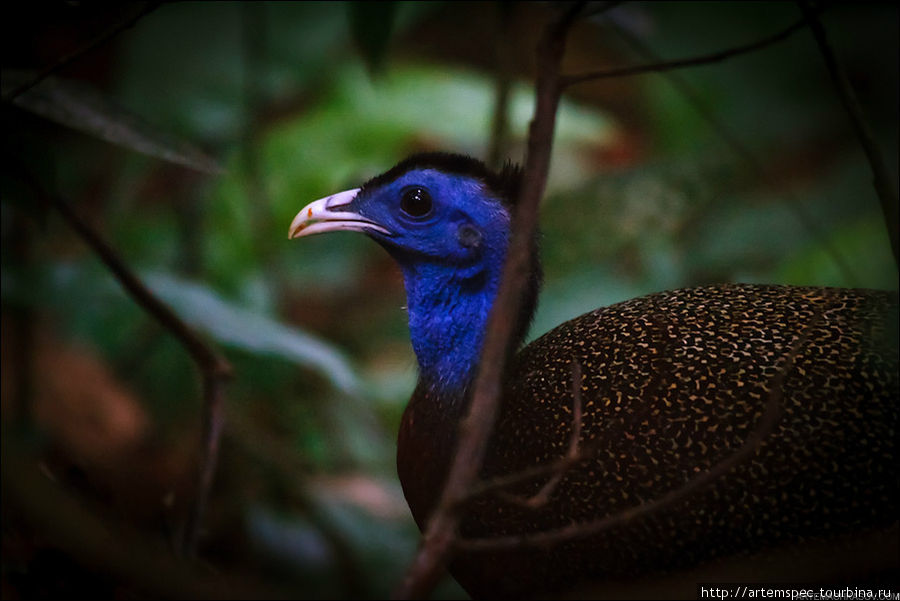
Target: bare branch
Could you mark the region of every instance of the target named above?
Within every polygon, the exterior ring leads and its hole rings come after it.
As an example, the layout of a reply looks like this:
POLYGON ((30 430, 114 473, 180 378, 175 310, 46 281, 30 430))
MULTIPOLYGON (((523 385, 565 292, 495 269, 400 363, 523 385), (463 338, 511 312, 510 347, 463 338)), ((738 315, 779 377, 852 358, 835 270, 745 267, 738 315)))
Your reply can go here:
POLYGON ((204 394, 202 447, 198 470, 197 487, 179 549, 184 557, 194 557, 200 527, 217 462, 219 443, 224 417, 224 383, 231 377, 232 369, 228 361, 200 338, 164 303, 156 297, 128 267, 94 229, 77 215, 63 199, 46 191, 36 182, 32 180, 32 185, 44 199, 60 213, 65 220, 99 257, 131 297, 164 328, 179 340, 197 364, 203 375, 204 394))
POLYGON ((635 519, 655 513, 688 497, 750 458, 758 449, 768 435, 772 432, 781 416, 784 380, 793 368, 797 356, 805 344, 811 332, 821 320, 821 314, 812 320, 805 330, 793 341, 783 360, 783 364, 769 383, 769 394, 766 409, 755 429, 747 438, 739 449, 707 470, 700 473, 687 481, 680 487, 653 501, 644 503, 590 522, 572 524, 557 529, 519 535, 456 540, 458 549, 469 551, 478 551, 505 548, 546 545, 594 535, 625 524, 635 519))
MULTIPOLYGON (((730 149, 741 160, 770 188, 774 190, 778 187, 768 169, 741 138, 724 123, 710 106, 680 74, 674 71, 666 71, 661 73, 730 149)), ((831 258, 835 266, 850 286, 858 286, 858 279, 842 255, 835 246, 816 224, 816 221, 795 195, 788 191, 784 200, 786 206, 794 215, 798 222, 831 258)), ((632 49, 646 60, 656 63, 663 61, 649 46, 619 25, 613 24, 611 29, 619 35, 632 49)))
POLYGON ((873 185, 878 195, 885 220, 896 265, 900 268, 900 240, 898 240, 898 197, 883 157, 853 89, 844 70, 838 61, 828 40, 826 32, 819 19, 817 13, 808 0, 799 0, 799 5, 819 48, 837 93, 849 117, 855 133, 867 157, 873 176, 873 185))
POLYGON ((245 599, 290 598, 288 592, 261 581, 249 573, 212 574, 209 570, 177 561, 159 540, 142 534, 126 523, 118 521, 100 506, 92 506, 89 500, 72 496, 53 482, 39 469, 37 459, 30 454, 30 447, 5 428, 1 438, 2 484, 4 508, 13 507, 18 519, 22 519, 44 539, 91 572, 107 574, 126 583, 128 596, 180 599, 245 599))
POLYGON ((200 458, 197 468, 197 486, 181 541, 180 553, 185 557, 191 558, 195 556, 209 494, 211 490, 217 464, 220 441, 225 419, 224 412, 224 384, 229 375, 208 372, 203 374, 204 386, 204 401, 202 419, 202 443, 200 458))
POLYGON ((662 72, 682 68, 710 64, 723 61, 733 57, 755 51, 786 39, 795 32, 806 25, 806 21, 802 19, 777 33, 752 43, 734 47, 729 49, 713 53, 688 58, 595 71, 583 74, 566 76, 561 77, 561 86, 564 88, 584 82, 606 78, 630 76, 650 72, 662 72))
POLYGON ((527 281, 539 205, 546 185, 557 110, 560 96, 559 67, 564 50, 567 33, 585 3, 577 2, 546 27, 537 51, 538 73, 535 115, 531 124, 521 196, 518 200, 511 242, 500 288, 490 317, 468 412, 460 427, 457 449, 438 504, 426 527, 422 544, 395 596, 399 598, 419 598, 425 596, 437 582, 455 539, 461 505, 482 464, 487 442, 495 422, 504 369, 515 322, 521 306, 522 291, 527 281))
POLYGON ((147 3, 132 17, 111 26, 83 45, 62 57, 55 63, 42 71, 29 81, 21 85, 2 97, 2 101, 10 102, 26 91, 32 88, 51 75, 61 70, 126 29, 130 28, 142 18, 157 8, 162 2, 155 1, 147 3))
POLYGON ((505 500, 528 508, 537 509, 547 504, 552 494, 559 485, 570 466, 585 458, 579 447, 582 427, 582 395, 581 391, 582 379, 582 371, 581 364, 574 356, 571 366, 572 374, 572 429, 567 453, 564 457, 565 462, 560 464, 559 469, 553 471, 552 476, 537 493, 530 497, 525 499, 501 492, 497 494, 505 500))
POLYGON ((573 456, 568 455, 554 461, 521 470, 502 476, 495 477, 473 485, 466 497, 466 501, 495 492, 499 493, 503 489, 519 483, 547 475, 565 471, 578 462, 591 457, 597 450, 597 444, 582 446, 577 455, 573 456))
POLYGON ((510 101, 512 87, 513 61, 513 39, 511 34, 512 22, 515 18, 516 4, 512 2, 501 2, 496 4, 495 64, 494 83, 494 106, 490 139, 488 144, 487 163, 491 168, 496 169, 500 168, 506 155, 508 144, 510 101))

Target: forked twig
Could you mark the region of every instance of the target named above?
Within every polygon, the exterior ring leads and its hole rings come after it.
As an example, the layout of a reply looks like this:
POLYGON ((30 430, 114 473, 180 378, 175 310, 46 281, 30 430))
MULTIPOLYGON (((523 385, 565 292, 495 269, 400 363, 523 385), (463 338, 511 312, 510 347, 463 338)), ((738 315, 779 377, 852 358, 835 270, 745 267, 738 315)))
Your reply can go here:
POLYGON ((873 184, 879 199, 886 225, 896 265, 900 268, 900 240, 898 240, 898 196, 882 154, 874 138, 873 132, 866 119, 849 79, 836 57, 817 13, 808 0, 799 0, 799 5, 819 48, 836 91, 850 119, 854 131, 865 153, 872 171, 873 184))
MULTIPOLYGON (((764 164, 741 138, 727 125, 680 74, 672 70, 666 70, 661 73, 692 107, 696 112, 731 150, 741 160, 771 189, 777 189, 777 184, 764 164)), ((856 285, 858 280, 842 255, 831 240, 821 232, 814 219, 794 195, 788 192, 785 199, 785 204, 800 224, 831 258, 838 270, 850 285, 856 285)), ((612 24, 611 30, 618 34, 630 48, 651 62, 663 62, 646 43, 616 24, 612 24)))
POLYGON ((32 179, 32 186, 64 219, 98 256, 133 300, 138 304, 183 345, 202 372, 204 394, 202 448, 198 465, 197 486, 179 548, 182 555, 189 558, 194 556, 200 528, 217 463, 219 444, 224 418, 224 384, 231 377, 232 367, 226 359, 205 342, 164 303, 146 287, 118 255, 89 224, 79 217, 63 199, 47 191, 32 179))
POLYGON ((782 413, 783 387, 784 381, 794 365, 796 358, 808 339, 810 333, 823 317, 820 313, 793 342, 784 358, 782 367, 769 382, 769 394, 765 411, 754 431, 749 435, 739 449, 707 470, 700 473, 687 481, 680 487, 655 500, 632 507, 590 522, 576 523, 556 529, 518 535, 456 540, 457 548, 467 551, 481 551, 516 547, 541 546, 592 536, 630 522, 635 519, 656 513, 688 497, 727 473, 752 456, 775 427, 782 413))
POLYGON ((559 67, 564 50, 567 33, 585 4, 579 2, 572 5, 546 28, 537 50, 538 76, 535 115, 531 125, 523 181, 513 221, 514 227, 502 280, 489 321, 468 412, 460 426, 457 448, 436 508, 425 529, 422 543, 402 583, 395 593, 397 598, 419 598, 431 591, 441 574, 455 541, 461 505, 482 464, 487 442, 494 425, 507 355, 531 262, 532 242, 537 226, 538 207, 546 185, 554 129, 561 88, 559 84, 559 67))
POLYGON ((3 96, 3 102, 10 102, 25 92, 37 85, 51 75, 61 70, 81 57, 104 43, 122 31, 131 27, 142 18, 157 8, 163 2, 153 1, 145 4, 135 15, 108 28, 86 43, 65 55, 52 65, 46 68, 29 80, 3 96))
POLYGON ((559 462, 559 467, 551 472, 552 476, 541 488, 537 493, 527 498, 523 498, 500 491, 497 496, 507 501, 527 508, 536 509, 546 505, 555 490, 563 479, 568 468, 585 458, 586 454, 581 451, 580 444, 582 425, 582 370, 580 362, 574 356, 571 364, 572 378, 572 426, 567 454, 563 457, 564 462, 559 462))
POLYGON ((662 72, 681 68, 711 64, 722 61, 757 50, 784 40, 806 25, 806 19, 801 19, 788 27, 776 33, 754 42, 707 54, 687 58, 608 69, 599 70, 581 74, 562 76, 560 80, 561 86, 565 88, 589 81, 608 78, 630 76, 650 72, 662 72))
MULTIPOLYGON (((51 481, 40 469, 32 448, 4 430, 0 442, 2 449, 0 456, 4 511, 15 511, 16 521, 28 524, 28 529, 52 548, 65 552, 72 566, 81 566, 86 572, 120 584, 117 589, 129 596, 176 599, 265 599, 290 598, 288 592, 243 570, 232 570, 227 573, 213 573, 196 565, 178 561, 156 537, 146 535, 87 499, 74 496, 65 487, 51 481)), ((60 576, 60 582, 66 582, 67 576, 60 576)))

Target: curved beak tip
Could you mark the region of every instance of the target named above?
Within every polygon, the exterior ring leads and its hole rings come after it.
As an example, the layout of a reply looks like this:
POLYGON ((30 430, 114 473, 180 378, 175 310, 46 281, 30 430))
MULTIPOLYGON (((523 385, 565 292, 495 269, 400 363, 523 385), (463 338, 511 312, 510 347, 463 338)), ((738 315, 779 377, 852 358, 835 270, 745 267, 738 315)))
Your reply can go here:
POLYGON ((290 225, 288 235, 289 240, 303 236, 334 231, 356 231, 361 232, 372 230, 385 234, 390 234, 387 229, 356 212, 346 210, 342 211, 337 210, 348 206, 357 196, 359 189, 351 189, 315 201, 307 205, 295 216, 290 225))

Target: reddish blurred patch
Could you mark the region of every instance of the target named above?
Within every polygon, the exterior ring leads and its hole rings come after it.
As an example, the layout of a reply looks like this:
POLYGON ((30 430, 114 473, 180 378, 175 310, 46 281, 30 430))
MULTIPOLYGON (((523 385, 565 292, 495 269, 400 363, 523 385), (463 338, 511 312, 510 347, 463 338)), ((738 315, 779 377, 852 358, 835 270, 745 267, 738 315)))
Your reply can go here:
POLYGON ((195 441, 189 431, 173 440, 162 441, 139 397, 115 375, 103 358, 86 346, 62 340, 46 328, 31 325, 33 335, 4 313, 2 332, 2 381, 0 403, 4 425, 30 420, 45 441, 40 452, 48 476, 58 479, 122 517, 158 525, 161 514, 176 513, 186 497, 183 488, 191 483, 195 441), (32 338, 29 343, 23 338, 23 334, 32 338))

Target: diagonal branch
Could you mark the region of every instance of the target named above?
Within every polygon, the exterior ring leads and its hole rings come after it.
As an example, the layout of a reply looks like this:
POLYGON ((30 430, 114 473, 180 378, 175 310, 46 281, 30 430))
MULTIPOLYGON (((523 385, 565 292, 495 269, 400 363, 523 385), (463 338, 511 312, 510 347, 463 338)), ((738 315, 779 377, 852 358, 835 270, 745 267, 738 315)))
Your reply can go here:
POLYGON ((589 445, 582 445, 577 454, 569 454, 554 461, 523 469, 506 475, 494 477, 472 485, 465 499, 467 501, 492 493, 503 495, 503 489, 513 486, 517 484, 544 476, 562 473, 580 461, 591 458, 600 449, 596 443, 589 445))
POLYGON ((819 48, 837 93, 849 117, 855 133, 866 155, 872 171, 874 187, 877 193, 885 220, 896 265, 900 268, 900 241, 898 237, 898 196, 887 167, 854 91, 844 70, 836 58, 817 13, 808 0, 799 0, 799 5, 819 48))
POLYGON ((566 455, 562 458, 565 463, 553 462, 561 466, 550 472, 551 476, 538 492, 530 497, 524 499, 499 490, 497 495, 509 502, 525 507, 533 509, 542 507, 548 503, 552 494, 556 489, 564 477, 568 468, 588 456, 580 447, 583 409, 582 404, 582 367, 577 358, 573 357, 571 366, 572 376, 572 427, 569 439, 569 445, 566 455))
POLYGON ((457 540, 457 548, 469 551, 475 551, 548 545, 599 534, 630 522, 635 519, 656 513, 695 494, 699 489, 708 485, 751 457, 775 428, 782 414, 783 388, 785 380, 793 368, 797 357, 805 345, 813 329, 817 327, 822 318, 821 313, 812 319, 807 327, 795 338, 784 357, 781 367, 768 384, 769 394, 765 410, 755 429, 746 439, 739 449, 707 470, 699 473, 681 486, 659 498, 589 522, 575 523, 556 529, 519 535, 457 540))
POLYGON ((608 78, 630 76, 650 72, 660 72, 687 67, 711 64, 723 61, 744 54, 758 50, 786 39, 806 25, 806 19, 801 19, 783 30, 755 42, 708 54, 688 58, 665 61, 594 71, 582 74, 562 76, 560 82, 563 88, 593 80, 608 78))
POLYGON ((512 2, 502 2, 496 4, 494 75, 494 108, 492 118, 492 124, 487 153, 487 163, 493 169, 500 169, 508 147, 510 102, 513 79, 513 58, 514 42, 512 34, 512 24, 516 16, 517 5, 512 2))
MULTIPOLYGON (((773 190, 777 189, 777 185, 769 170, 749 147, 715 112, 709 105, 681 74, 670 70, 661 73, 692 107, 695 111, 733 152, 737 158, 745 163, 757 177, 773 190)), ((809 212, 793 193, 788 192, 784 200, 785 205, 794 215, 798 222, 830 257, 837 269, 851 286, 859 284, 853 270, 829 238, 825 236, 809 212)), ((661 58, 646 44, 620 26, 613 23, 611 29, 621 37, 630 48, 645 59, 655 63, 662 62, 661 58)))
POLYGON ((32 179, 31 184, 42 197, 61 214, 64 219, 99 257, 133 300, 138 304, 183 345, 202 372, 204 393, 203 429, 201 455, 198 465, 197 487, 180 545, 180 553, 186 557, 194 557, 200 528, 217 463, 219 444, 224 418, 224 384, 231 377, 232 367, 226 359, 206 343, 165 304, 154 295, 120 258, 117 254, 89 224, 79 217, 63 199, 47 191, 32 179))
POLYGON ((10 102, 23 93, 37 85, 51 75, 56 73, 126 29, 130 28, 142 18, 157 8, 162 3, 158 1, 148 2, 133 16, 111 26, 83 45, 65 55, 52 65, 46 68, 29 80, 2 97, 3 102, 10 102))
POLYGON ((223 574, 179 561, 154 537, 147 536, 86 499, 73 496, 42 473, 38 457, 33 456, 33 447, 4 427, 0 441, 0 458, 4 514, 14 512, 16 523, 28 524, 28 531, 53 549, 60 549, 88 574, 122 583, 115 588, 129 597, 143 597, 167 599, 270 599, 290 598, 290 593, 262 580, 248 571, 234 570, 223 574))
POLYGON ((419 598, 425 596, 434 586, 441 575, 455 541, 461 506, 482 464, 487 442, 496 418, 503 375, 516 318, 521 308, 521 299, 531 262, 532 242, 537 227, 538 209, 547 181, 556 115, 561 92, 559 68, 564 51, 567 33, 585 4, 577 1, 545 28, 537 50, 538 73, 535 114, 531 124, 522 189, 514 217, 514 228, 501 285, 490 317, 468 412, 460 427, 457 449, 436 509, 429 520, 418 552, 395 596, 399 598, 419 598))

